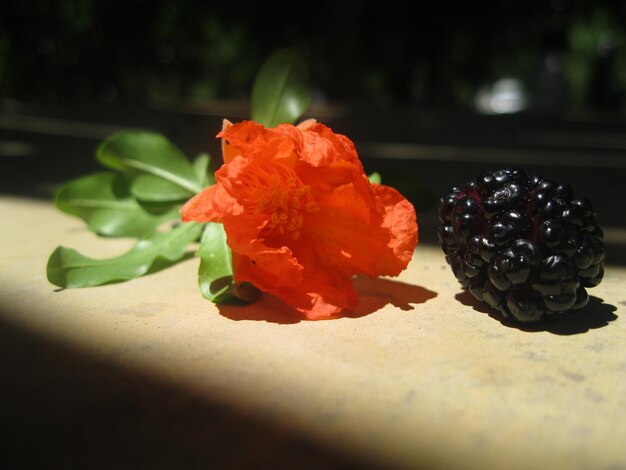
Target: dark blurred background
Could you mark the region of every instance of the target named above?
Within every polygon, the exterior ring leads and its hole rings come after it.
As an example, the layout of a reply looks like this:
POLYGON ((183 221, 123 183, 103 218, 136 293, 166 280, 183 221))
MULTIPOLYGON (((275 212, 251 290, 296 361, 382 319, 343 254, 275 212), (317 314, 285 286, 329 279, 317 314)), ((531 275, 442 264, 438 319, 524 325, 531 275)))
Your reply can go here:
POLYGON ((191 156, 208 149, 219 161, 219 152, 213 137, 219 129, 221 118, 242 119, 248 116, 247 102, 253 78, 265 58, 280 46, 298 47, 310 61, 314 93, 310 114, 353 138, 368 171, 380 170, 385 182, 398 186, 416 205, 423 218, 422 239, 434 240, 435 204, 444 191, 486 169, 520 165, 557 180, 570 181, 578 194, 591 198, 601 218, 618 230, 608 233, 607 240, 625 238, 626 214, 612 209, 617 188, 624 184, 626 139, 626 3, 603 0, 588 2, 556 0, 534 4, 510 1, 419 3, 411 13, 397 2, 211 2, 195 0, 24 0, 0 3, 0 156, 3 168, 2 192, 49 197, 59 182, 96 168, 92 155, 98 141, 120 128, 149 128, 165 133, 191 156))
POLYGON ((219 99, 246 100, 252 78, 264 58, 276 48, 287 45, 299 47, 309 56, 318 100, 339 100, 353 104, 381 107, 409 104, 485 110, 479 96, 503 79, 516 80, 508 86, 524 95, 518 108, 565 112, 583 112, 589 108, 622 113, 626 98, 626 7, 623 2, 608 1, 580 2, 557 0, 530 5, 512 1, 489 1, 478 4, 444 1, 423 3, 410 14, 396 2, 319 2, 307 5, 279 2, 212 2, 193 0, 128 1, 112 0, 27 0, 3 3, 0 12, 0 89, 3 97, 43 105, 66 103, 131 104, 203 102, 219 99))

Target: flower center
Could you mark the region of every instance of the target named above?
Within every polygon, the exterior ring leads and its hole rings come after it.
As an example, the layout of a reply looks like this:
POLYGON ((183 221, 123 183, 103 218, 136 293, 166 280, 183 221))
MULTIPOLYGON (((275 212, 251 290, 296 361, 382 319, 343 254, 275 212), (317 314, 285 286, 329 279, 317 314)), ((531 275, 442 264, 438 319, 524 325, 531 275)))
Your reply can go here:
POLYGON ((265 214, 268 218, 268 223, 265 228, 267 235, 287 235, 294 239, 300 238, 300 232, 304 224, 304 214, 315 212, 319 210, 313 199, 310 186, 304 185, 293 175, 281 175, 276 173, 271 175, 254 190, 254 198, 256 202, 256 212, 265 214))

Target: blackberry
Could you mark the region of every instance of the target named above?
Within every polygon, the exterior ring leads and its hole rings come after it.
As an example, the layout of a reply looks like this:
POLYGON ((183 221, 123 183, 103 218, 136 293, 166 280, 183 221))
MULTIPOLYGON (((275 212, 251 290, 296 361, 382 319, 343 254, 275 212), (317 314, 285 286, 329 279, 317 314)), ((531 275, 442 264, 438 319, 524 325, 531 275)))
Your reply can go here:
POLYGON ((532 322, 547 318, 561 316, 566 312, 584 307, 588 300, 587 288, 597 286, 602 280, 605 255, 602 231, 596 223, 595 216, 589 200, 574 198, 571 186, 557 183, 519 169, 483 173, 462 187, 454 187, 441 201, 439 212, 439 239, 447 260, 460 284, 479 300, 485 302, 504 316, 522 322, 532 322))

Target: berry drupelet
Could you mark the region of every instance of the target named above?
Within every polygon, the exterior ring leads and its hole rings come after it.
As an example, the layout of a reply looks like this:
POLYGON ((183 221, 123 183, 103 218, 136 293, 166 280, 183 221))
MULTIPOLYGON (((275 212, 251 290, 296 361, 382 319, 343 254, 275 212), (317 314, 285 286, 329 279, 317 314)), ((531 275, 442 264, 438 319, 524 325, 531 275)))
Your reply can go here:
POLYGON ((588 301, 587 288, 597 286, 602 281, 605 249, 602 239, 602 230, 596 225, 595 214, 588 199, 574 198, 570 185, 559 184, 519 169, 483 173, 462 187, 455 187, 441 200, 439 238, 443 250, 456 278, 477 299, 485 302, 505 316, 523 322, 532 322, 561 315, 566 312, 582 308, 588 301))

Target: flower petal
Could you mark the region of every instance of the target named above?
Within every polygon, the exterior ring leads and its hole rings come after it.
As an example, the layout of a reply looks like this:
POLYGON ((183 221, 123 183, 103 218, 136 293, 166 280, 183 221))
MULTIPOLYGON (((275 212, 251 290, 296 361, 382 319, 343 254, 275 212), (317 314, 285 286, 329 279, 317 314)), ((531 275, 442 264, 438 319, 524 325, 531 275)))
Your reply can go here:
POLYGON ((392 275, 396 275, 406 267, 410 261, 419 239, 418 232, 417 218, 413 205, 406 199, 395 189, 389 186, 374 184, 372 187, 377 198, 382 204, 384 208, 384 212, 383 229, 389 230, 391 237, 388 242, 388 245, 391 249, 398 262, 395 266, 400 269, 395 274, 389 273, 392 275))
POLYGON ((235 125, 224 127, 217 137, 222 138, 223 158, 225 163, 230 163, 235 157, 240 156, 248 158, 273 159, 289 159, 293 165, 296 159, 294 138, 300 138, 294 126, 281 125, 274 129, 268 129, 259 124, 249 121, 244 121, 235 125))
POLYGON ((241 212, 241 208, 237 202, 225 189, 222 185, 216 184, 209 187, 186 202, 181 209, 182 221, 187 222, 191 221, 200 222, 222 222, 222 214, 241 212))
POLYGON ((293 255, 288 247, 274 248, 265 246, 261 241, 255 240, 244 250, 241 246, 233 247, 233 266, 236 280, 240 282, 248 281, 261 290, 267 292, 271 289, 280 289, 299 285, 302 280, 304 268, 293 255))
POLYGON ((297 283, 287 286, 280 286, 268 281, 264 274, 260 275, 254 273, 255 265, 250 269, 250 264, 245 265, 249 260, 238 259, 236 269, 238 281, 247 281, 252 283, 261 290, 277 297, 300 312, 308 319, 312 320, 332 317, 344 311, 352 310, 358 303, 357 296, 349 277, 338 275, 328 270, 322 265, 316 265, 315 261, 304 256, 304 259, 298 258, 306 267, 302 272, 302 276, 297 283))
POLYGON ((417 242, 417 228, 415 211, 411 204, 392 188, 373 184, 371 192, 367 193, 357 190, 356 184, 347 184, 337 188, 316 201, 320 208, 319 212, 311 215, 308 221, 319 257, 324 260, 328 268, 342 273, 347 276, 358 274, 366 274, 373 277, 383 275, 397 276, 408 265, 417 242))

